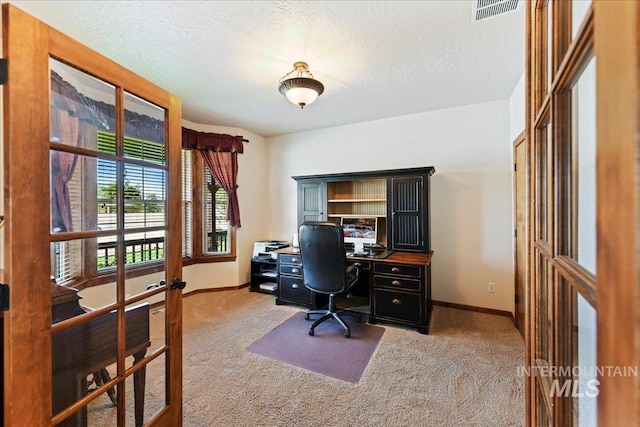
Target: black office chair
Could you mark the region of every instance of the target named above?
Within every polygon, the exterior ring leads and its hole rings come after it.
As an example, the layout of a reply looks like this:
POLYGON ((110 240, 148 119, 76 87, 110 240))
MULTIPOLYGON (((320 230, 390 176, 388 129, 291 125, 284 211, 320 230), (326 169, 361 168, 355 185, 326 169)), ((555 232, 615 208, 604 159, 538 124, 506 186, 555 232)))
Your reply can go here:
POLYGON ((359 271, 355 265, 348 266, 345 252, 343 231, 341 226, 330 222, 305 222, 300 225, 298 234, 300 251, 303 268, 303 281, 305 286, 312 291, 329 295, 328 310, 311 310, 307 312, 305 317, 308 321, 310 315, 318 314, 323 315, 310 326, 309 335, 313 336, 316 326, 328 319, 334 319, 340 323, 345 330, 345 335, 348 339, 351 335, 349 327, 339 314, 351 314, 361 316, 361 314, 344 310, 338 310, 335 303, 336 295, 347 291, 357 282, 359 271))

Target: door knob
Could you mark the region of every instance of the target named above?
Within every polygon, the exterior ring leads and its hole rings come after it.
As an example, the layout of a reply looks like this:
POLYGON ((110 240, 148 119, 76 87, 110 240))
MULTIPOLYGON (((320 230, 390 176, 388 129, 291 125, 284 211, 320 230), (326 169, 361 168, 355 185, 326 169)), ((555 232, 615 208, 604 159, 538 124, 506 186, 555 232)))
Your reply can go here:
POLYGON ((182 281, 178 278, 174 278, 171 283, 170 285, 170 289, 184 289, 186 286, 186 282, 182 281))

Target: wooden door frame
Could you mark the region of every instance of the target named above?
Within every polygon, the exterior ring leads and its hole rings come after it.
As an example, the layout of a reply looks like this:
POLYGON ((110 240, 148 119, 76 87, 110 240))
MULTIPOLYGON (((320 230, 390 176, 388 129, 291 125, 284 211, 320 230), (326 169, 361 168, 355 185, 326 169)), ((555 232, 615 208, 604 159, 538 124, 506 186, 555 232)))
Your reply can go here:
MULTIPOLYGON (((521 236, 516 235, 514 242, 514 295, 518 297, 518 292, 517 279, 519 268, 524 270, 523 295, 519 295, 520 298, 514 301, 514 315, 515 323, 523 338, 526 336, 526 328, 528 308, 528 261, 525 261, 525 265, 519 266, 517 261, 518 245, 524 252, 524 259, 529 260, 528 239, 528 205, 527 201, 529 196, 528 180, 529 166, 528 162, 529 156, 526 137, 526 130, 524 130, 513 140, 513 164, 517 165, 517 148, 521 143, 524 149, 525 161, 523 165, 516 166, 524 169, 525 179, 524 198, 523 227, 524 231, 521 236), (517 315, 518 311, 517 308, 518 304, 522 304, 524 308, 524 316, 523 323, 521 325, 517 315)), ((514 205, 514 230, 517 230, 517 171, 514 169, 513 183, 514 205)))
MULTIPOLYGON (((597 365, 606 368, 638 368, 640 364, 640 146, 637 136, 640 132, 640 55, 637 45, 640 35, 640 3, 633 1, 618 1, 614 2, 594 0, 588 18, 594 20, 582 29, 594 30, 592 38, 596 68, 596 187, 597 269, 595 294, 592 299, 597 312, 597 365)), ((638 375, 610 375, 605 368, 598 377, 598 426, 640 425, 640 379, 638 375)), ((532 125, 536 120, 544 83, 541 79, 546 59, 532 56, 534 33, 540 32, 539 21, 533 22, 532 9, 546 0, 533 0, 527 4, 526 113, 527 138, 533 143, 535 130, 532 125)), ((537 392, 533 378, 527 377, 527 425, 544 425, 544 420, 537 420, 535 400, 537 392)), ((554 68, 560 70, 571 65, 557 62, 567 49, 582 48, 573 44, 564 47, 565 40, 556 40, 553 46, 554 68)), ((526 351, 527 363, 531 363, 536 344, 533 332, 527 332, 526 351)), ((534 327, 535 299, 530 297, 530 322, 534 327)), ((529 217, 533 218, 533 195, 531 195, 529 217)), ((529 263, 531 268, 535 251, 531 251, 529 263)), ((530 274, 529 279, 532 285, 536 278, 530 274)), ((530 229, 529 235, 533 242, 534 235, 530 229)), ((558 19, 569 19, 565 14, 558 19)))
MULTIPOLYGON (((597 228, 598 254, 597 261, 597 299, 598 313, 597 356, 599 366, 640 367, 640 187, 638 179, 640 172, 640 150, 637 136, 640 129, 640 56, 637 45, 640 34, 640 3, 634 1, 606 2, 594 1, 596 74, 597 170, 597 228)), ((640 425, 640 378, 636 376, 618 377, 604 376, 599 378, 598 424, 602 426, 640 425)))
MULTIPOLYGON (((4 230, 5 252, 5 280, 11 288, 11 307, 4 317, 4 425, 50 426, 52 408, 51 361, 51 328, 50 253, 49 245, 50 227, 50 199, 43 196, 43 189, 49 189, 49 123, 49 56, 55 57, 83 69, 93 70, 95 76, 106 81, 126 83, 125 87, 135 89, 135 95, 168 109, 167 142, 168 194, 181 194, 181 101, 175 96, 9 4, 2 4, 4 57, 8 58, 8 82, 3 89, 3 126, 5 225, 4 230), (47 244, 32 244, 45 239, 47 244), (96 70, 96 63, 104 65, 96 70)), ((181 290, 166 291, 165 342, 168 346, 164 357, 169 357, 166 374, 166 407, 150 420, 148 425, 178 426, 182 425, 182 323, 181 290)), ((166 208, 168 221, 165 255, 166 283, 181 275, 181 198, 168 197, 166 208), (171 234, 178 238, 172 241, 171 234)), ((118 296, 118 301, 125 301, 123 294, 118 296)), ((122 361, 124 348, 119 348, 122 361)))
MULTIPOLYGON (((5 281, 10 285, 10 308, 4 316, 4 395, 5 399, 4 425, 20 425, 41 426, 50 425, 52 408, 51 393, 51 338, 49 333, 40 333, 51 329, 51 295, 42 289, 51 285, 41 280, 50 276, 49 251, 45 245, 33 245, 29 243, 49 236, 50 230, 48 215, 23 216, 24 209, 50 212, 50 201, 39 198, 39 188, 49 188, 49 176, 40 170, 41 165, 47 163, 49 147, 42 142, 49 139, 47 124, 38 126, 48 114, 48 100, 29 99, 24 102, 14 102, 11 110, 3 108, 4 184, 5 214, 5 281), (35 125, 28 128, 16 125, 13 116, 19 116, 35 125), (9 343, 10 339, 19 335, 24 338, 9 343), (32 140, 40 144, 29 144, 32 140)), ((4 105, 24 93, 25 89, 12 84, 10 76, 19 74, 29 77, 30 93, 48 93, 48 80, 41 77, 48 74, 48 63, 41 58, 48 56, 48 47, 39 42, 48 30, 46 25, 33 19, 9 4, 2 4, 3 30, 3 55, 8 59, 9 82, 3 88, 4 105)))

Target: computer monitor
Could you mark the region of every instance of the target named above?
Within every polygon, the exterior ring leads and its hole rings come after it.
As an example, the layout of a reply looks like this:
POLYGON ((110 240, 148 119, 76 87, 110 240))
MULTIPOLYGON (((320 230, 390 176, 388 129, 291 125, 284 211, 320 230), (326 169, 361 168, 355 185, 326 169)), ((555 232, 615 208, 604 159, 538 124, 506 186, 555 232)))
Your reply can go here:
POLYGON ((353 243, 355 246, 367 244, 377 244, 377 217, 357 216, 346 216, 341 218, 341 223, 343 230, 344 239, 345 243, 353 243))

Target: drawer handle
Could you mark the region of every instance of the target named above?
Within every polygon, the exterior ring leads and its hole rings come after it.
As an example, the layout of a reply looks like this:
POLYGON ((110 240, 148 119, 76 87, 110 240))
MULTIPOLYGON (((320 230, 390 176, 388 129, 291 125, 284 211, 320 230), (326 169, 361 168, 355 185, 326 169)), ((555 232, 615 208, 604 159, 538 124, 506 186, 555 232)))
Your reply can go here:
POLYGON ((391 283, 393 285, 398 286, 402 283, 398 280, 393 280, 391 283))
POLYGON ((362 264, 358 262, 357 262, 353 264, 354 266, 360 268, 358 267, 362 267, 362 264))
POLYGON ((396 305, 400 305, 401 303, 402 302, 398 299, 395 299, 395 297, 392 301, 392 303, 396 305))
POLYGON ((293 257, 292 259, 291 257, 291 262, 295 263, 299 261, 298 258, 293 257))
POLYGON ((292 287, 294 289, 298 289, 299 287, 299 285, 297 284, 293 284, 292 287))
POLYGON ((399 273, 400 271, 400 269, 396 267, 394 267, 390 270, 394 273, 399 273))
POLYGON ((292 273, 299 273, 299 269, 295 268, 292 268, 292 273))

